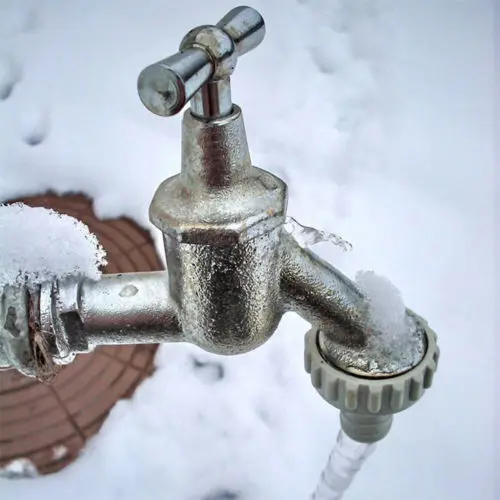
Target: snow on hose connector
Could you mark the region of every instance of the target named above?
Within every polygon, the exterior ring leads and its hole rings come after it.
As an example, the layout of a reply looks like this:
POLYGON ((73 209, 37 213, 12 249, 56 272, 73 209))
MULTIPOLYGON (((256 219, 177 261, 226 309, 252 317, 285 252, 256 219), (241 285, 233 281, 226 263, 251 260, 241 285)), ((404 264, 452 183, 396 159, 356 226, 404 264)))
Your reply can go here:
POLYGON ((355 360, 349 365, 353 353, 339 345, 335 347, 328 343, 322 342, 322 331, 313 327, 305 336, 305 369, 310 374, 312 383, 320 395, 330 404, 340 410, 341 429, 353 440, 362 443, 374 443, 384 438, 389 432, 394 414, 401 412, 409 408, 422 397, 426 389, 430 388, 438 365, 439 353, 436 334, 423 319, 408 311, 416 321, 417 331, 425 336, 425 349, 422 357, 416 365, 402 372, 363 371, 355 367, 355 360))

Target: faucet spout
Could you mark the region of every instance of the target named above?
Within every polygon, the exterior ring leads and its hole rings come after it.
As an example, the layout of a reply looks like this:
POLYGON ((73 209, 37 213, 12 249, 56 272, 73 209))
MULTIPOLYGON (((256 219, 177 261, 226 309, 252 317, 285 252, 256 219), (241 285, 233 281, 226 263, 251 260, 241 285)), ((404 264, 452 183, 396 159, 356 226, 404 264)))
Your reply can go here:
POLYGON ((366 305, 364 296, 355 284, 337 269, 311 251, 300 246, 293 237, 283 232, 283 257, 281 277, 281 292, 285 310, 296 312, 306 320, 318 328, 324 333, 334 338, 337 343, 352 346, 364 346, 367 342, 367 334, 364 313, 366 305))
POLYGON ((322 356, 335 366, 349 373, 370 378, 388 377, 406 372, 416 366, 424 357, 427 345, 424 321, 407 308, 406 313, 410 330, 407 342, 394 348, 385 345, 377 326, 371 319, 368 300, 356 284, 334 267, 309 250, 301 247, 292 236, 283 232, 283 252, 280 289, 284 310, 296 312, 313 325, 318 332, 317 339, 322 356))

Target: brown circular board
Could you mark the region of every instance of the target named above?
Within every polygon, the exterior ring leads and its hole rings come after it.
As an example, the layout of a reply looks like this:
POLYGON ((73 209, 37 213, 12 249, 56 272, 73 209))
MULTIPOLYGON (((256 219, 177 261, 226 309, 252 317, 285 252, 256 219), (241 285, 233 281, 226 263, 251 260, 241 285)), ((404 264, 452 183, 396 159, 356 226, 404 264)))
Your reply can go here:
MULTIPOLYGON (((114 404, 120 399, 130 397, 139 383, 153 372, 153 361, 157 346, 143 345, 139 346, 109 346, 98 348, 92 353, 79 355, 73 363, 63 368, 50 385, 44 385, 13 370, 0 371, 0 467, 20 458, 28 459, 37 467, 39 474, 48 474, 60 470, 75 459, 87 440, 98 431, 114 404)), ((159 270, 163 268, 149 233, 127 218, 100 221, 93 212, 91 200, 82 195, 74 194, 63 196, 47 195, 9 201, 8 203, 21 202, 31 206, 49 208, 74 217, 87 224, 106 250, 109 264, 104 268, 104 273, 112 273, 159 270)))

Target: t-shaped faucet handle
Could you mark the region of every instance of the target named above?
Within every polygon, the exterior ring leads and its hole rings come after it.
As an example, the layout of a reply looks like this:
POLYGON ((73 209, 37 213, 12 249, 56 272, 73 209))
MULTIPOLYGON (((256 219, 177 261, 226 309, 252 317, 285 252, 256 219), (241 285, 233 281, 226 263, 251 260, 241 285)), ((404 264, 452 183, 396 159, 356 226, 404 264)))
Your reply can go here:
POLYGON ((140 74, 138 80, 138 90, 141 101, 148 110, 160 116, 171 116, 180 112, 187 102, 191 100, 192 113, 201 118, 219 118, 232 113, 232 104, 229 79, 237 63, 237 58, 258 46, 265 36, 265 24, 261 15, 254 9, 242 6, 233 9, 214 26, 210 25, 201 26, 188 32, 181 43, 179 52, 147 67, 140 74))

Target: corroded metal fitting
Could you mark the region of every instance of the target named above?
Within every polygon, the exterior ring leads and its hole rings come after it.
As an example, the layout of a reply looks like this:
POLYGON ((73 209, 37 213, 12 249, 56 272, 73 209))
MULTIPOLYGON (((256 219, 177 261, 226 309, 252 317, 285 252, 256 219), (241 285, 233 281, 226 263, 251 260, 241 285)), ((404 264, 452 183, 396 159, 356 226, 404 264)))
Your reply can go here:
POLYGON ((6 286, 0 296, 0 368, 8 368, 13 364, 22 368, 22 373, 29 376, 34 376, 36 372, 35 367, 33 353, 31 347, 29 326, 28 303, 29 299, 28 292, 26 287, 14 287, 6 286))
POLYGON ((53 360, 54 349, 49 345, 55 338, 41 329, 39 311, 39 287, 29 289, 24 286, 5 286, 0 297, 0 370, 14 367, 24 375, 36 378, 47 383, 57 373, 58 369, 53 360))

